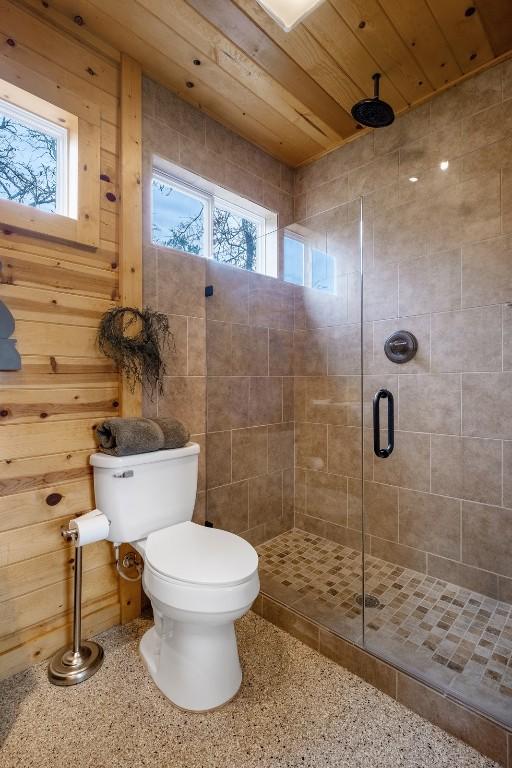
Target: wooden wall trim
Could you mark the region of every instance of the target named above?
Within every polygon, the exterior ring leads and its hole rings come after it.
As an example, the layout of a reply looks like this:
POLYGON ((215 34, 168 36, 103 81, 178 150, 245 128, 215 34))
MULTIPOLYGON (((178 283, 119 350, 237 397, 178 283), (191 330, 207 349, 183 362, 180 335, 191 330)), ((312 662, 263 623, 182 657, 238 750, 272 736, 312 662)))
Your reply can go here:
MULTIPOLYGON (((142 106, 142 71, 140 65, 129 56, 121 54, 120 118, 120 129, 121 167, 120 190, 121 195, 119 285, 121 306, 142 307, 142 106)), ((121 623, 127 623, 140 614, 141 604, 141 582, 130 582, 120 579, 121 623)), ((140 416, 142 412, 142 390, 138 385, 133 393, 123 377, 120 383, 122 416, 140 416)))

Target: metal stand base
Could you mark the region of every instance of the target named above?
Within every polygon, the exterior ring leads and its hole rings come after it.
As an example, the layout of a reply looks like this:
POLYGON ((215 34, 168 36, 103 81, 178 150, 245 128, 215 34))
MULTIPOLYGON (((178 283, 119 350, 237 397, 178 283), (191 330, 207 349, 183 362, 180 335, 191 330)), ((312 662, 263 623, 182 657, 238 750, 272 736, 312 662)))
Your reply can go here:
MULTIPOLYGON (((74 587, 73 641, 71 646, 66 646, 58 650, 52 658, 48 668, 48 679, 52 684, 62 686, 70 686, 83 682, 95 674, 102 664, 104 655, 103 649, 98 643, 88 640, 81 640, 81 608, 82 586, 82 546, 77 546, 75 552, 74 587)), ((73 540, 71 531, 63 531, 63 536, 68 540, 73 540)))
POLYGON ((52 657, 48 669, 48 679, 52 684, 62 686, 68 686, 77 684, 82 682, 93 676, 103 663, 104 654, 103 649, 100 645, 93 641, 83 640, 80 645, 79 651, 76 655, 68 645, 62 648, 52 657))

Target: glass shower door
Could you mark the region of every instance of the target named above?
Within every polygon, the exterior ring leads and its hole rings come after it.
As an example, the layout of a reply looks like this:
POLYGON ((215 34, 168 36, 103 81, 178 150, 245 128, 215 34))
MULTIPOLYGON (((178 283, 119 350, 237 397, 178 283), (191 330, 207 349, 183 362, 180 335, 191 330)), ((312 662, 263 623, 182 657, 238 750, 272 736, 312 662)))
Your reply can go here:
POLYGON ((427 172, 400 179, 400 200, 392 193, 364 204, 363 343, 363 397, 364 407, 363 498, 365 541, 364 566, 365 597, 364 640, 366 648, 511 727, 512 721, 512 560, 510 556, 512 511, 510 488, 510 355, 506 355, 511 315, 507 285, 512 285, 512 261, 503 236, 482 238, 489 228, 490 178, 472 195, 481 198, 479 206, 467 199, 467 188, 445 162, 427 172))
POLYGON ((247 269, 209 259, 206 284, 210 295, 206 299, 207 341, 207 521, 245 536, 259 549, 261 589, 266 598, 355 641, 362 639, 362 609, 356 598, 362 598, 361 477, 361 212, 359 199, 268 232, 254 247, 259 256, 247 269))

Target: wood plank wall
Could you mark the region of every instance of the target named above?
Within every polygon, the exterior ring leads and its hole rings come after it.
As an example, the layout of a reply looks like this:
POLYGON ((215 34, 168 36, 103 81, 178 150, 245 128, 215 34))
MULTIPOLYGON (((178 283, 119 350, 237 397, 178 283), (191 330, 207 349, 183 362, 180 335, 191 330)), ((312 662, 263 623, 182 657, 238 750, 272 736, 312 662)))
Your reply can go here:
MULTIPOLYGON (((46 657, 70 639, 73 550, 62 541, 59 527, 72 516, 93 507, 92 481, 87 459, 94 448, 93 428, 100 419, 119 413, 121 397, 118 375, 109 362, 96 350, 95 335, 100 316, 119 298, 119 197, 118 193, 120 100, 119 57, 114 53, 110 57, 55 28, 8 0, 0 0, 0 77, 16 82, 21 75, 24 85, 33 81, 44 85, 48 94, 66 90, 98 103, 101 110, 101 173, 110 180, 96 181, 101 203, 101 242, 98 250, 87 250, 14 232, 0 231, 0 297, 15 315, 17 344, 23 363, 21 372, 0 373, 0 676, 8 675, 46 657), (114 193, 116 200, 106 199, 107 192, 114 193), (10 37, 15 45, 2 44, 10 37)), ((111 546, 104 542, 88 546, 84 552, 84 634, 91 635, 120 621, 119 580, 113 568, 111 546)))

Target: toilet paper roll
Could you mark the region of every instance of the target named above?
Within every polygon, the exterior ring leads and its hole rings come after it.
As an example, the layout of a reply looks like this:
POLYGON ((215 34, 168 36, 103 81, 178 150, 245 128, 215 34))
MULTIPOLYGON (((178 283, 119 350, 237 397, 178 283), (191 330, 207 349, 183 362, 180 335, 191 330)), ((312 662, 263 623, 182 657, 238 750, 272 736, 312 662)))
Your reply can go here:
POLYGON ((76 546, 81 546, 103 540, 108 536, 110 524, 106 515, 99 510, 96 509, 70 521, 69 528, 77 531, 77 537, 75 541, 76 546))

